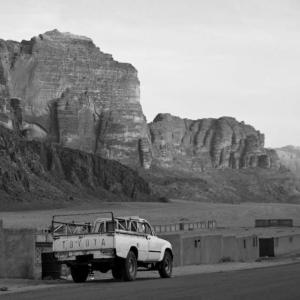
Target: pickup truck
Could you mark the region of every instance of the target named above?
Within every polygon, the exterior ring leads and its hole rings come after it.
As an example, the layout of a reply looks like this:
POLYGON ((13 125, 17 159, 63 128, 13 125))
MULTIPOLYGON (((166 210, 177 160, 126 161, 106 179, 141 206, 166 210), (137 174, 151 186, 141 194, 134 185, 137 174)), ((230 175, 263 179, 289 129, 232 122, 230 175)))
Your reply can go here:
POLYGON ((86 281, 89 274, 95 270, 105 273, 111 270, 113 277, 117 280, 134 281, 138 270, 157 270, 162 278, 168 278, 172 276, 173 256, 172 247, 169 242, 156 236, 150 224, 144 219, 137 217, 115 217, 111 211, 105 213, 92 213, 92 215, 109 214, 108 217, 98 217, 91 222, 74 221, 74 217, 83 216, 79 214, 53 216, 52 223, 53 247, 54 255, 59 263, 66 264, 71 270, 71 274, 74 282, 82 282, 86 281), (65 217, 69 220, 60 220, 65 217))

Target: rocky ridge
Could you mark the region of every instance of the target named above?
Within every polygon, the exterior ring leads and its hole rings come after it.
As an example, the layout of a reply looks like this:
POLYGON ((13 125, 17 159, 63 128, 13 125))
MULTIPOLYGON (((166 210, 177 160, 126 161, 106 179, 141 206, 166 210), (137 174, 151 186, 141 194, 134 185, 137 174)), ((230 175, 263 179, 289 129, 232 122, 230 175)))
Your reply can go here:
POLYGON ((33 205, 60 206, 73 199, 90 197, 102 201, 113 200, 117 201, 156 200, 151 194, 149 184, 134 171, 116 161, 101 158, 100 156, 73 149, 68 148, 40 141, 29 141, 20 136, 16 130, 11 130, 0 125, 0 205, 1 209, 10 208, 28 203, 33 205))
POLYGON ((53 142, 57 142, 63 146, 99 154, 104 158, 115 159, 131 166, 143 164, 140 156, 139 139, 148 144, 148 131, 146 121, 139 100, 140 95, 137 71, 132 65, 115 61, 110 54, 103 53, 89 38, 74 35, 53 30, 33 38, 29 41, 16 42, 0 40, 0 111, 2 115, 10 109, 5 100, 12 98, 21 98, 21 108, 23 112, 23 120, 27 130, 28 137, 41 138, 53 142))
POLYGON ((167 114, 159 114, 149 126, 153 150, 153 163, 162 167, 192 170, 197 171, 203 171, 209 169, 221 169, 225 168, 240 169, 252 167, 271 168, 279 168, 279 163, 275 151, 264 148, 264 135, 249 125, 237 121, 233 118, 229 117, 224 117, 217 119, 205 119, 195 120, 183 119, 167 114))
POLYGON ((291 146, 287 146, 280 148, 276 148, 276 152, 280 160, 281 165, 287 168, 293 172, 297 177, 300 177, 300 147, 293 146, 289 145, 291 146))

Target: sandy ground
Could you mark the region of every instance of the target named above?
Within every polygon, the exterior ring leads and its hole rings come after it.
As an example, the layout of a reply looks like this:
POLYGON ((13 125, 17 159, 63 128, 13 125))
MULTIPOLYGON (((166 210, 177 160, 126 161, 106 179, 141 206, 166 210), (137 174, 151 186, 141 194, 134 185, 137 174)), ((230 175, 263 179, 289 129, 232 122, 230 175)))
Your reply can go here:
POLYGON ((114 202, 98 203, 100 205, 90 204, 78 206, 68 209, 65 208, 61 209, 26 211, 0 212, 0 219, 2 219, 5 227, 23 227, 44 229, 50 226, 51 218, 54 214, 77 213, 83 213, 99 211, 112 211, 117 215, 137 215, 147 219, 153 224, 165 224, 176 223, 182 221, 195 221, 216 220, 219 227, 253 227, 255 219, 264 218, 293 218, 295 226, 300 226, 300 205, 292 204, 247 203, 239 204, 225 204, 203 203, 190 201, 176 200, 166 203, 125 202, 114 202))
MULTIPOLYGON (((195 274, 204 274, 222 272, 227 272, 258 268, 263 268, 296 263, 300 263, 300 258, 295 256, 294 257, 274 259, 257 262, 232 262, 209 265, 194 265, 178 267, 174 268, 173 273, 173 277, 178 277, 195 274)), ((48 288, 59 287, 74 284, 69 276, 67 279, 59 280, 44 280, 12 279, 0 279, 0 296, 7 294, 48 288)), ((138 278, 159 278, 158 272, 154 271, 148 272, 138 272, 138 278)), ((90 278, 89 281, 94 279, 99 280, 111 279, 112 276, 109 271, 108 274, 96 273, 94 278, 90 278)))

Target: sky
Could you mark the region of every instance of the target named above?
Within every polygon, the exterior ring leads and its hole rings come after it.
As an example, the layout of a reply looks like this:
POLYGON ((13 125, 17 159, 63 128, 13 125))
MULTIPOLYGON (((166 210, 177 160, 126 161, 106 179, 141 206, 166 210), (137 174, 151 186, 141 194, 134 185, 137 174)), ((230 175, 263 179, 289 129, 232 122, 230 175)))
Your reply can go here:
POLYGON ((144 113, 149 123, 159 113, 169 113, 185 118, 196 119, 213 117, 230 116, 252 125, 266 135, 266 147, 279 147, 290 144, 300 145, 300 0, 50 0, 0 0, 0 38, 21 41, 56 28, 60 31, 73 33, 90 37, 103 52, 111 53, 116 60, 131 63, 137 68, 141 86, 141 101, 144 113))

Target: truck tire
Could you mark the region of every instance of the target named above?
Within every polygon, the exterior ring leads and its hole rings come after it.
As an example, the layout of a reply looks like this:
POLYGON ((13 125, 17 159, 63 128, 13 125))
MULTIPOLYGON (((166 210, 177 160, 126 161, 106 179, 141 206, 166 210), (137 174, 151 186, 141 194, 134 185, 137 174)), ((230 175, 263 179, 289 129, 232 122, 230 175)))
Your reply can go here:
POLYGON ((137 259, 133 251, 129 251, 129 252, 124 262, 123 267, 123 276, 125 281, 134 281, 136 277, 137 269, 137 259))
POLYGON ((71 275, 73 279, 74 282, 79 283, 85 282, 88 276, 89 270, 87 266, 72 266, 71 269, 71 275))
POLYGON ((171 254, 170 251, 165 251, 165 253, 163 259, 160 264, 158 270, 161 278, 170 278, 172 275, 173 263, 173 259, 171 254))

